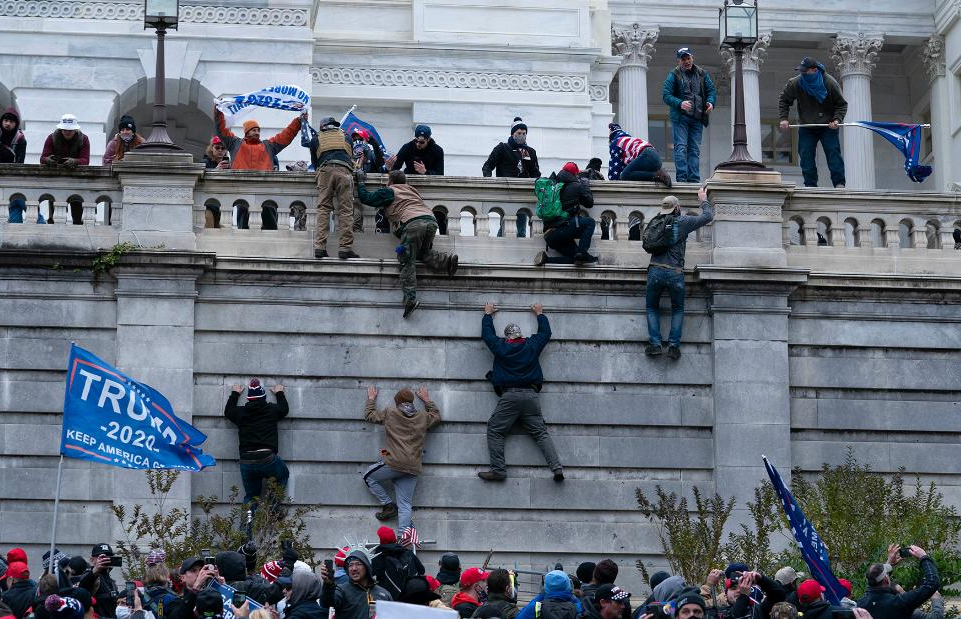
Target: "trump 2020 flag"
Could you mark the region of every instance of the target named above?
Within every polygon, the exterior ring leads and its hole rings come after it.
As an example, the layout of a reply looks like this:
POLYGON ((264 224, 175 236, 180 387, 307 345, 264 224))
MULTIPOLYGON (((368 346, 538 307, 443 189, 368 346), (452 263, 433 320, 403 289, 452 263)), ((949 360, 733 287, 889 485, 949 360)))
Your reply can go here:
POLYGON ((310 108, 310 96, 302 89, 293 85, 278 85, 265 88, 243 95, 218 99, 216 103, 217 109, 224 115, 226 123, 229 125, 245 115, 255 107, 301 112, 310 108))
POLYGON ((360 119, 352 112, 348 112, 341 124, 341 128, 348 137, 349 137, 354 129, 361 128, 369 131, 376 141, 385 157, 389 157, 389 153, 384 143, 379 134, 373 125, 360 119))
POLYGON ((901 151, 905 158, 905 170, 907 175, 912 181, 920 183, 932 173, 932 167, 919 164, 922 125, 915 124, 864 121, 856 121, 848 124, 858 126, 869 129, 879 134, 901 151))
POLYGON ((810 570, 811 576, 825 588, 825 598, 836 607, 847 592, 831 571, 827 548, 812 525, 804 515, 776 469, 763 455, 762 457, 772 484, 780 499, 792 531, 802 555, 810 570))
POLYGON ((217 464, 213 457, 203 454, 199 446, 206 440, 206 435, 176 416, 168 400, 159 392, 147 385, 136 381, 74 343, 71 348, 66 380, 60 453, 66 456, 131 469, 179 469, 195 471, 217 464))

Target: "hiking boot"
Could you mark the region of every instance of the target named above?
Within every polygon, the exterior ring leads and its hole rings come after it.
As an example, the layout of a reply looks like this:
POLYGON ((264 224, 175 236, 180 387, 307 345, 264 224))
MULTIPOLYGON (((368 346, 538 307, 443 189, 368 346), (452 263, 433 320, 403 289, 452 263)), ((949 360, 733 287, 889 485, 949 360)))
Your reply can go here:
POLYGON ((565 478, 562 469, 558 469, 554 471, 553 472, 553 480, 558 483, 563 482, 565 478))
POLYGON ((459 264, 459 260, 458 255, 454 254, 449 257, 447 268, 447 272, 449 276, 454 276, 458 269, 459 264))
POLYGON ((662 354, 664 349, 659 345, 648 345, 645 349, 645 354, 649 356, 657 356, 662 354))
POLYGON ((362 257, 351 250, 342 251, 344 250, 338 252, 339 259, 346 259, 359 258, 362 257))
POLYGON ((404 319, 408 318, 419 306, 419 300, 409 301, 405 302, 405 307, 403 315, 404 319))
POLYGON ((662 168, 655 172, 653 181, 663 185, 669 189, 672 187, 672 182, 670 177, 662 168))
POLYGON ((498 473, 493 471, 483 471, 477 473, 478 477, 485 481, 504 481, 506 478, 506 474, 502 473, 498 473))
POLYGON ((547 255, 546 251, 539 251, 535 257, 534 262, 534 266, 542 266, 546 263, 547 259, 547 255))
POLYGON ((680 358, 681 354, 679 346, 673 345, 669 345, 667 352, 667 357, 675 360, 680 358))
POLYGON ((386 521, 392 519, 398 515, 398 506, 394 503, 390 503, 382 506, 382 510, 374 514, 376 518, 381 521, 386 521))
POLYGON ((327 258, 329 257, 327 251, 322 249, 315 249, 314 251, 314 255, 315 259, 322 259, 327 258))
POLYGON ((575 263, 580 264, 590 264, 595 263, 599 260, 597 257, 585 252, 575 254, 574 259, 575 263))

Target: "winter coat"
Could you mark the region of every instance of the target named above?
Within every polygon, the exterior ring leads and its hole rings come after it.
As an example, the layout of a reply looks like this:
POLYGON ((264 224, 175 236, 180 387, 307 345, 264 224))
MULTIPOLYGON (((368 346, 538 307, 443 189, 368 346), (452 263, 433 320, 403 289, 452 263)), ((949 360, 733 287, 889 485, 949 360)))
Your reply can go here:
POLYGON ((556 174, 556 182, 563 183, 560 193, 561 205, 565 213, 562 217, 552 218, 543 222, 545 231, 563 224, 571 217, 578 215, 580 208, 592 208, 594 203, 593 195, 590 189, 589 181, 576 177, 566 170, 562 170, 556 174))
POLYGON ((329 613, 320 607, 316 600, 306 600, 292 607, 287 607, 284 612, 284 619, 327 619, 329 613))
POLYGON ((234 135, 226 125, 223 113, 215 109, 214 133, 221 139, 230 154, 232 169, 241 170, 263 170, 270 171, 274 170, 274 161, 277 155, 297 136, 301 126, 301 119, 299 115, 280 133, 266 141, 260 140, 254 141, 234 135))
MULTIPOLYGON (((683 115, 690 115, 681 108, 684 99, 684 82, 683 69, 675 67, 666 78, 662 88, 662 100, 670 109, 670 117, 672 124, 678 123, 683 115)), ((697 75, 699 86, 699 96, 701 103, 701 113, 700 120, 704 126, 708 126, 710 116, 706 111, 708 103, 714 106, 716 102, 716 88, 708 73, 696 65, 692 65, 692 69, 697 75)))
POLYGON ((505 339, 497 337, 494 328, 492 316, 485 314, 482 320, 482 339, 494 355, 493 371, 491 381, 496 388, 519 387, 534 387, 539 389, 544 380, 539 360, 540 354, 550 339, 551 331, 548 319, 542 314, 537 316, 538 332, 519 342, 509 342, 505 339))
MULTIPOLYGON (((732 617, 735 619, 749 617, 756 619, 768 619, 771 610, 775 604, 785 601, 787 593, 783 586, 777 581, 763 575, 757 584, 764 594, 762 601, 756 604, 751 604, 750 596, 740 595, 734 603, 732 617)), ((823 609, 816 607, 817 603, 807 607, 809 611, 799 607, 799 611, 804 612, 804 619, 831 619, 830 605, 825 602, 828 607, 826 615, 822 616, 823 609)))
POLYGON ((133 138, 130 143, 125 143, 121 138, 119 133, 114 136, 108 144, 102 159, 104 165, 109 167, 112 163, 123 159, 126 153, 132 150, 144 142, 144 138, 138 134, 134 134, 133 138))
POLYGON ((539 603, 543 612, 543 604, 548 600, 552 599, 570 602, 574 604, 579 616, 583 611, 582 601, 576 597, 570 591, 559 591, 547 594, 541 593, 534 597, 518 614, 515 619, 537 619, 537 610, 539 603))
POLYGON ((246 560, 243 554, 233 551, 226 551, 216 554, 216 563, 219 574, 225 579, 226 584, 238 591, 245 592, 251 598, 261 604, 265 603, 270 592, 271 584, 258 574, 247 576, 246 569, 246 560))
POLYGON ((419 160, 425 165, 427 175, 444 175, 444 150, 430 138, 426 147, 419 151, 413 141, 404 144, 398 152, 392 170, 399 170, 403 165, 405 174, 417 174, 414 168, 414 162, 419 160))
POLYGON ((89 165, 90 150, 90 146, 88 137, 78 130, 72 139, 68 141, 63 138, 61 130, 57 129, 46 138, 42 151, 40 160, 41 164, 46 163, 48 158, 53 156, 60 159, 69 158, 76 159, 78 165, 89 165))
POLYGON ((461 618, 470 618, 479 607, 480 603, 475 599, 466 593, 462 592, 458 592, 452 599, 450 605, 452 609, 459 613, 461 618))
POLYGON ((788 120, 791 106, 797 101, 799 124, 825 124, 835 120, 840 122, 844 120, 848 105, 842 93, 840 84, 831 76, 824 72, 823 77, 827 95, 823 102, 818 102, 816 98, 808 94, 798 83, 802 78, 798 75, 788 80, 779 97, 779 120, 788 120))
POLYGON ((284 392, 280 391, 276 393, 277 404, 268 403, 265 398, 247 401, 246 407, 237 405, 240 394, 235 392, 231 393, 225 406, 224 415, 238 427, 239 441, 239 449, 241 456, 247 452, 268 449, 274 454, 278 453, 278 439, 277 422, 287 416, 289 409, 284 392))
POLYGON ((676 215, 674 221, 674 236, 676 240, 665 252, 651 255, 650 265, 683 270, 686 251, 686 241, 689 234, 713 220, 713 211, 709 202, 705 200, 701 205, 702 211, 700 215, 676 215))
POLYGON ((334 608, 337 619, 368 619, 370 605, 378 600, 391 601, 391 595, 383 588, 374 584, 372 567, 365 552, 356 551, 347 556, 358 556, 367 568, 368 583, 366 587, 350 581, 339 585, 332 586, 324 581, 320 603, 323 608, 334 608))
POLYGON ((925 556, 919 561, 922 574, 922 581, 918 587, 900 594, 890 587, 870 587, 862 598, 858 599, 858 606, 869 611, 873 619, 910 619, 912 613, 931 597, 940 588, 940 579, 935 564, 929 556, 925 556))
POLYGON ((391 544, 381 544, 373 551, 377 554, 372 561, 371 568, 376 580, 384 587, 394 600, 398 600, 403 592, 386 577, 389 557, 394 557, 403 565, 408 567, 407 573, 408 577, 414 575, 425 575, 425 569, 422 563, 412 551, 397 543, 391 544))
POLYGON ((507 599, 503 594, 491 593, 486 602, 477 608, 472 617, 483 619, 514 619, 520 611, 517 607, 515 603, 507 599))
POLYGON ((18 619, 23 619, 26 612, 33 604, 37 591, 37 583, 29 579, 15 580, 13 584, 2 596, 2 600, 11 610, 14 616, 18 619))
POLYGON ((16 125, 10 132, 4 132, 0 127, 0 163, 24 163, 27 142, 23 133, 20 129, 21 122, 19 114, 14 107, 10 106, 3 114, 5 116, 9 115, 15 118, 16 125))
POLYGON ((517 146, 512 137, 506 142, 502 142, 495 146, 482 168, 483 177, 490 177, 494 171, 497 177, 506 177, 537 178, 541 176, 535 149, 528 145, 517 146), (520 148, 526 149, 529 159, 522 159, 516 150, 520 148))
MULTIPOLYGON (((439 424, 441 419, 439 410, 433 402, 427 401, 425 411, 418 411, 411 417, 407 417, 392 404, 381 410, 377 410, 374 400, 368 400, 365 409, 365 421, 384 425, 386 444, 380 453, 386 465, 393 470, 417 476, 422 473, 422 456, 427 431, 439 424)), ((422 565, 419 573, 423 573, 422 565)))

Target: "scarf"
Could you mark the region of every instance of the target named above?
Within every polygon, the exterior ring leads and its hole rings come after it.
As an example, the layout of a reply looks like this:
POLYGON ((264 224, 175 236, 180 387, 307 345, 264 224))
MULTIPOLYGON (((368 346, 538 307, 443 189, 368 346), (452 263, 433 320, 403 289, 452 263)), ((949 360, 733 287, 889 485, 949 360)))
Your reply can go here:
POLYGON ((403 402, 396 407, 406 418, 410 418, 414 416, 417 412, 415 408, 413 403, 407 402, 403 402))
POLYGON ((805 72, 800 74, 800 78, 799 83, 802 89, 810 96, 814 97, 819 103, 823 103, 827 95, 827 91, 824 80, 824 66, 819 64, 817 73, 812 74, 805 72))

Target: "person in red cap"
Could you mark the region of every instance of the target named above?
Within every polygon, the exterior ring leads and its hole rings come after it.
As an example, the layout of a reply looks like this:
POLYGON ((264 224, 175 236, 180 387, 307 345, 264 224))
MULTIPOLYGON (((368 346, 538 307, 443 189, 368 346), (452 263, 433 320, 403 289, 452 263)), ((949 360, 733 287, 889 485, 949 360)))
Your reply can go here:
POLYGON ((470 618, 480 605, 482 597, 486 596, 487 590, 487 580, 489 573, 475 567, 471 567, 462 572, 460 580, 460 590, 451 600, 451 608, 459 613, 461 618, 470 618))
MULTIPOLYGON (((37 583, 30 579, 29 569, 26 562, 17 560, 9 563, 5 572, 1 577, 5 581, 6 589, 2 597, 2 602, 8 606, 16 619, 22 619, 34 601, 37 588, 37 583)), ((14 554, 12 550, 8 555, 8 559, 14 554)), ((19 558, 19 555, 14 555, 14 558, 19 558)), ((22 558, 26 559, 25 553, 22 558)))
POLYGON ((597 262, 597 257, 591 255, 589 251, 596 224, 594 219, 582 213, 581 208, 589 209, 593 207, 594 201, 588 179, 578 178, 579 170, 575 162, 566 162, 556 176, 556 183, 561 185, 559 196, 562 212, 553 217, 544 217, 544 238, 548 249, 552 249, 560 253, 559 257, 548 256, 546 251, 539 252, 535 260, 535 265, 552 264, 591 264, 597 262))
POLYGON ((27 564, 28 562, 27 556, 25 551, 21 548, 13 548, 7 553, 6 558, 6 562, 8 565, 15 562, 21 562, 27 564))
POLYGON ((394 600, 398 600, 403 593, 408 580, 415 576, 423 576, 426 571, 423 565, 412 550, 398 543, 395 531, 387 526, 382 526, 376 531, 381 544, 374 549, 375 556, 372 560, 372 570, 379 585, 385 588, 394 600))
POLYGON ((824 587, 814 579, 808 579, 803 581, 799 584, 797 589, 798 607, 799 612, 807 619, 830 619, 832 612, 830 603, 823 598, 824 587))

